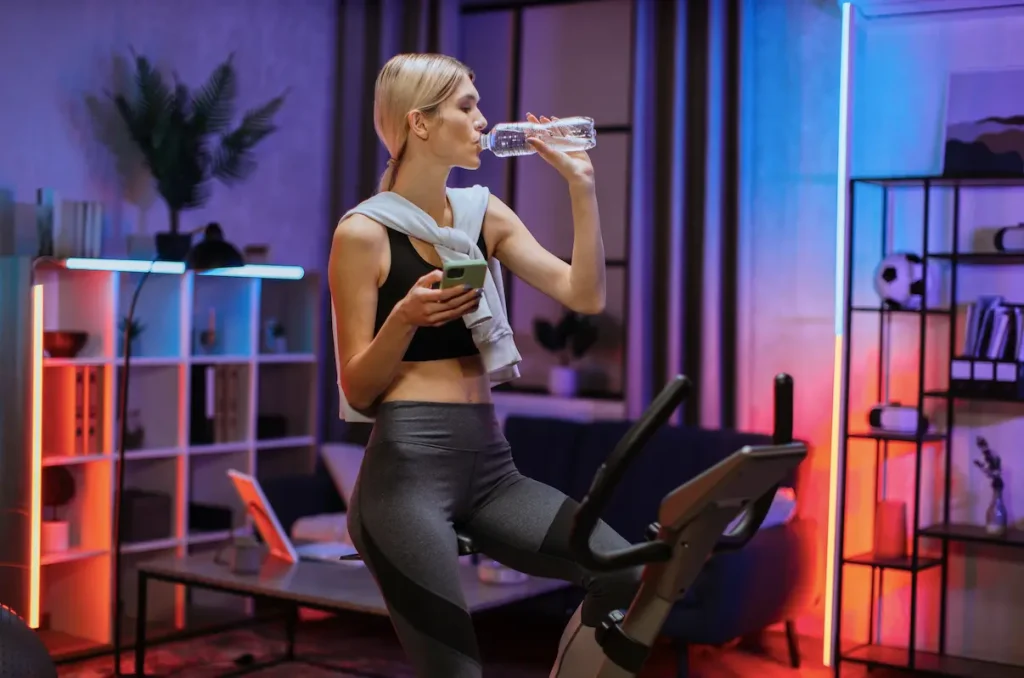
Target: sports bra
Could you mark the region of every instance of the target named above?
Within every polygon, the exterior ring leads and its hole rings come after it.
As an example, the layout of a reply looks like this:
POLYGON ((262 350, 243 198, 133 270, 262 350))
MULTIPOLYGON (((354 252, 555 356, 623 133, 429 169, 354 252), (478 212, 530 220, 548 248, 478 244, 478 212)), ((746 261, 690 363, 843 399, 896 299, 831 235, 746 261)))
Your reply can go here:
MULTIPOLYGON (((404 298, 418 279, 439 268, 424 259, 415 248, 407 235, 386 226, 391 255, 390 270, 384 282, 379 288, 374 331, 376 335, 396 304, 404 298)), ((471 333, 462 318, 456 319, 437 327, 418 327, 402 359, 408 362, 420 362, 465 357, 479 354, 471 333)), ((486 256, 488 255, 482 227, 477 245, 486 256)))

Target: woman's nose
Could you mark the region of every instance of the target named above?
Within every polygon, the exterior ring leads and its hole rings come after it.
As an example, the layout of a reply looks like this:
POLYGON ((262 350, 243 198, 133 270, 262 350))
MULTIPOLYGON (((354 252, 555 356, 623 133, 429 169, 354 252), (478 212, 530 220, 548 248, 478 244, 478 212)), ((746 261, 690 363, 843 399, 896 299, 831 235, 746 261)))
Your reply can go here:
POLYGON ((487 122, 486 118, 481 117, 476 124, 476 130, 481 131, 487 127, 487 122))

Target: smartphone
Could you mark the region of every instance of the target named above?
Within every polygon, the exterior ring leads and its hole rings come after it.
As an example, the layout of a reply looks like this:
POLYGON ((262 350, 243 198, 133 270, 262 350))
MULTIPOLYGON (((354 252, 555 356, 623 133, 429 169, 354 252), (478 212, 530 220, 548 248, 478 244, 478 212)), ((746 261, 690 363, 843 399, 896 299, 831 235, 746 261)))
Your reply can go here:
POLYGON ((441 290, 464 285, 474 289, 481 289, 484 285, 488 269, 487 261, 480 259, 474 259, 451 262, 445 262, 443 266, 443 276, 440 286, 441 290))

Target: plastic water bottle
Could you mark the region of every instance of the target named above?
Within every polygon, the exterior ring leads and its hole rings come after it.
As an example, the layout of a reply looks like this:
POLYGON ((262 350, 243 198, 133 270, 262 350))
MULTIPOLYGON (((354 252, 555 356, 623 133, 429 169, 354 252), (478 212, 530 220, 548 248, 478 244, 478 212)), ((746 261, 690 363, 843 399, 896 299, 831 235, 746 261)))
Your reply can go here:
POLYGON ((499 157, 507 157, 528 155, 537 152, 526 140, 531 137, 537 137, 546 143, 550 148, 565 152, 588 150, 596 146, 596 135, 593 118, 581 116, 575 116, 545 123, 516 122, 496 124, 489 133, 481 136, 480 145, 483 150, 489 150, 499 157))

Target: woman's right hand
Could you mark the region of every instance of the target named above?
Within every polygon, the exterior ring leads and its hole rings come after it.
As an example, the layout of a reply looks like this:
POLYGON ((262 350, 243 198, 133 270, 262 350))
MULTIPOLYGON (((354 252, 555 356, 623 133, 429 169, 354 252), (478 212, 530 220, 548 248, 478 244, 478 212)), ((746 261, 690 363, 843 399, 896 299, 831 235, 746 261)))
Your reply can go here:
POLYGON ((435 289, 434 285, 439 284, 443 277, 442 270, 435 270, 420 278, 396 307, 405 323, 415 327, 434 327, 442 325, 473 311, 479 306, 480 290, 459 286, 447 289, 435 289))

